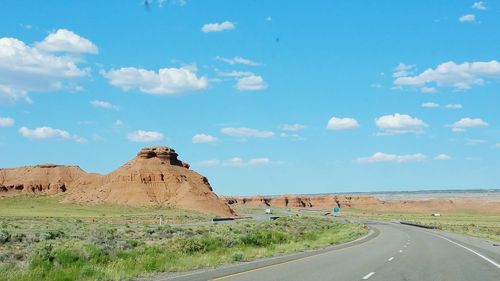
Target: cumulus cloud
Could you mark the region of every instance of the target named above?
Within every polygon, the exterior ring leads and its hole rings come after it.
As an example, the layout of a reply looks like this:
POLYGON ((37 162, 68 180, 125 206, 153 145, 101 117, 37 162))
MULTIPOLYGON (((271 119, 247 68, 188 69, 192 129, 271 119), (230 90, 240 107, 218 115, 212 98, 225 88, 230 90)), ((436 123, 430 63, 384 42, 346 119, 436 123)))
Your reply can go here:
POLYGON ((333 117, 328 121, 327 125, 327 129, 332 130, 342 130, 358 128, 359 124, 356 119, 350 118, 343 118, 333 117))
POLYGON ((282 131, 291 132, 297 132, 302 130, 307 127, 306 126, 301 124, 295 123, 297 124, 284 124, 281 128, 282 131))
POLYGON ((452 157, 446 154, 441 154, 437 155, 435 158, 434 156, 434 160, 441 161, 451 160, 452 158, 452 157))
POLYGON ((445 108, 450 109, 461 109, 464 107, 460 104, 447 104, 445 107, 445 108))
POLYGON ((460 90, 467 90, 476 85, 483 85, 486 78, 500 78, 500 62, 493 60, 488 62, 465 62, 461 64, 458 64, 452 61, 446 62, 439 65, 434 69, 430 68, 417 75, 413 76, 408 75, 397 77, 394 81, 394 85, 398 87, 426 87, 428 84, 446 87, 451 87, 460 90))
POLYGON ((134 142, 150 142, 159 141, 163 140, 164 136, 162 133, 154 131, 150 131, 139 130, 132 132, 131 132, 127 135, 127 139, 134 142))
POLYGON ((192 141, 194 144, 207 143, 214 143, 218 142, 218 139, 215 137, 210 135, 202 134, 196 134, 196 135, 192 137, 192 141))
POLYGON ((13 118, 9 117, 0 117, 0 128, 5 127, 12 127, 14 125, 15 121, 13 118))
POLYGON ((487 10, 487 8, 484 2, 483 1, 480 1, 473 3, 472 8, 478 10, 487 10))
POLYGON ((461 22, 475 22, 476 19, 474 14, 465 14, 467 15, 460 16, 458 20, 461 22))
POLYGON ((417 118, 412 117, 409 115, 396 113, 393 115, 385 115, 375 119, 375 123, 377 127, 381 130, 380 135, 388 135, 410 133, 422 133, 428 125, 421 120, 417 118))
POLYGON ((223 21, 225 22, 217 23, 212 23, 204 24, 201 29, 202 31, 206 33, 213 32, 219 32, 227 30, 231 30, 235 29, 235 25, 232 22, 228 21, 223 21))
MULTIPOLYGON (((56 52, 51 52, 56 47, 50 48, 44 42, 53 42, 55 34, 61 34, 61 29, 53 33, 49 34, 41 43, 36 44, 33 47, 18 39, 5 37, 0 39, 0 103, 14 103, 20 101, 31 103, 28 92, 43 92, 74 88, 74 84, 80 79, 89 75, 89 68, 82 68, 79 66, 83 61, 80 56, 68 55, 69 52, 73 54, 81 52, 92 53, 88 47, 78 45, 79 41, 66 44, 65 48, 61 48, 56 52)), ((90 41, 71 32, 75 36, 93 45, 90 41)))
POLYGON ((425 108, 435 108, 439 107, 439 104, 432 102, 425 102, 427 103, 422 103, 421 106, 425 108))
POLYGON ((261 64, 248 59, 237 56, 232 58, 228 58, 217 56, 216 59, 222 61, 231 65, 240 64, 250 66, 256 66, 261 64))
POLYGON ((262 131, 250 128, 241 127, 237 128, 227 127, 221 129, 221 133, 234 137, 246 138, 250 137, 259 138, 270 138, 274 136, 274 132, 268 131, 262 131))
POLYGON ((74 135, 64 130, 43 126, 35 129, 30 129, 26 127, 21 127, 18 132, 23 136, 31 139, 40 140, 73 140, 80 143, 87 142, 84 138, 74 135))
POLYGON ((35 48, 48 52, 58 52, 79 53, 83 53, 98 54, 98 48, 89 40, 80 36, 69 30, 65 29, 59 29, 55 32, 50 34, 42 41, 35 44, 35 48))
POLYGON ((95 101, 91 101, 90 104, 95 107, 98 107, 107 109, 111 109, 118 110, 118 106, 115 105, 109 102, 97 100, 93 100, 95 101))
POLYGON ((495 144, 494 147, 495 148, 500 148, 500 142, 499 142, 495 144))
POLYGON ((246 76, 242 77, 237 80, 236 88, 241 91, 253 91, 262 90, 267 88, 267 84, 266 83, 262 77, 257 75, 249 75, 251 76, 246 76))
POLYGON ((156 71, 132 67, 126 67, 115 70, 103 71, 100 73, 107 79, 111 85, 118 87, 125 91, 135 88, 139 89, 142 92, 155 95, 171 95, 200 90, 207 88, 208 84, 208 79, 204 76, 198 78, 195 71, 192 67, 170 68, 162 68, 156 71))
POLYGON ((450 125, 446 125, 451 128, 453 132, 462 132, 468 129, 477 128, 483 128, 488 127, 488 123, 479 118, 470 118, 466 117, 468 118, 463 118, 450 125))
POLYGON ((402 63, 398 64, 394 69, 394 72, 392 76, 393 77, 395 78, 408 76, 411 72, 411 70, 416 66, 414 65, 409 65, 402 63))
POLYGON ((403 155, 388 154, 381 152, 375 152, 372 156, 356 158, 355 162, 360 163, 364 163, 369 164, 387 162, 398 163, 417 162, 421 162, 427 159, 425 155, 420 153, 403 155))

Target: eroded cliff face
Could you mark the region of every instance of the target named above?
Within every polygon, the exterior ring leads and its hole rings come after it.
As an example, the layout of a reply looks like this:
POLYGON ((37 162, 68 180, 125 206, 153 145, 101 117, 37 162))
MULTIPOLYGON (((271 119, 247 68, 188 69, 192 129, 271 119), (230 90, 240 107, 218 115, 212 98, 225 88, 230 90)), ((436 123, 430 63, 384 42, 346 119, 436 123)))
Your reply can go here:
POLYGON ((226 196, 222 197, 229 205, 234 206, 270 207, 291 208, 312 208, 329 210, 333 207, 360 207, 367 208, 373 206, 381 205, 383 202, 375 197, 369 196, 337 195, 283 195, 275 197, 255 196, 250 196, 246 197, 242 196, 226 196))
POLYGON ((500 213, 500 201, 490 201, 483 199, 438 199, 416 200, 386 201, 381 200, 373 196, 357 195, 283 195, 277 197, 255 196, 225 196, 221 197, 232 207, 241 206, 259 207, 294 208, 306 208, 330 211, 333 207, 348 208, 371 211, 431 213, 436 212, 451 212, 461 210, 472 210, 484 213, 500 213))
POLYGON ((137 156, 116 170, 106 175, 92 174, 86 173, 77 166, 48 165, 42 165, 9 169, 0 169, 0 196, 11 196, 21 194, 49 194, 66 193, 63 202, 69 202, 108 203, 138 206, 151 206, 160 205, 188 209, 221 216, 231 216, 235 215, 232 209, 213 192, 207 178, 189 169, 189 165, 179 160, 178 155, 173 149, 166 147, 141 148, 137 156))
POLYGON ((50 164, 42 164, 42 165, 18 167, 19 168, 12 168, 0 169, 0 193, 7 196, 22 194, 54 194, 67 192, 73 182, 86 174, 84 171, 77 166, 69 166, 50 164))

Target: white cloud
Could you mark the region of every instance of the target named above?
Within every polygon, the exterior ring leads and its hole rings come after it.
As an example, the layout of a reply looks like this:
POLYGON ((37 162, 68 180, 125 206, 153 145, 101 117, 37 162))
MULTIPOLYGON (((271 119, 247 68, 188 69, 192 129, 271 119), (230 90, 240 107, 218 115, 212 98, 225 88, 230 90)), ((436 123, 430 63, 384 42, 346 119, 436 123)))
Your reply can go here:
POLYGON ((432 102, 425 102, 427 103, 422 103, 421 106, 425 108, 435 108, 439 107, 439 104, 432 102))
POLYGON ((227 166, 237 167, 256 166, 263 166, 277 164, 281 164, 284 162, 278 161, 274 161, 267 157, 257 158, 250 159, 247 161, 239 157, 235 157, 223 162, 227 166))
POLYGON ((238 78, 238 80, 236 86, 237 89, 241 91, 251 91, 262 90, 267 88, 267 85, 262 77, 257 75, 251 75, 246 77, 238 78))
POLYGON ((274 132, 268 131, 262 131, 250 128, 241 127, 239 128, 226 127, 221 129, 221 133, 234 137, 247 138, 247 137, 264 138, 269 138, 275 136, 274 132))
POLYGON ((220 164, 220 161, 216 159, 209 159, 211 160, 206 160, 198 162, 198 165, 202 167, 212 167, 216 166, 220 164))
MULTIPOLYGON (((83 61, 80 56, 72 56, 65 53, 53 53, 30 46, 15 38, 0 38, 0 103, 14 103, 20 101, 31 102, 27 92, 42 92, 53 91, 68 88, 79 88, 74 85, 79 79, 89 75, 89 68, 80 68, 79 66, 83 61)), ((46 40, 51 37, 54 33, 47 35, 46 40)))
POLYGON ((499 142, 495 144, 494 147, 495 148, 500 148, 500 142, 499 142))
POLYGON ((435 158, 434 156, 434 160, 442 161, 451 160, 452 158, 452 157, 446 154, 441 154, 437 155, 435 158))
POLYGON ((135 142, 150 142, 159 141, 163 140, 164 136, 163 134, 159 132, 152 131, 136 130, 138 131, 131 132, 127 135, 127 139, 128 139, 135 142))
POLYGON ((357 120, 352 118, 343 118, 333 117, 328 121, 327 125, 327 129, 332 130, 342 130, 358 128, 359 124, 357 120))
POLYGON ((420 162, 425 161, 427 157, 421 153, 404 155, 388 154, 380 152, 376 152, 371 156, 365 157, 361 157, 356 159, 355 162, 360 163, 365 163, 369 164, 374 163, 388 162, 397 163, 416 162, 420 162))
POLYGON ((257 158, 251 159, 248 161, 248 165, 254 166, 267 165, 271 164, 272 162, 269 158, 265 157, 263 158, 257 158))
POLYGON ((38 128, 32 129, 25 127, 21 127, 18 132, 23 136, 31 139, 40 140, 73 140, 77 142, 82 143, 86 142, 85 139, 75 135, 73 135, 68 132, 64 130, 43 126, 38 128))
POLYGON ((57 52, 80 53, 98 54, 98 49, 92 42, 87 39, 80 36, 69 30, 65 29, 59 29, 55 32, 50 34, 42 41, 35 44, 35 48, 48 52, 57 52))
POLYGON ((467 15, 460 16, 458 20, 461 22, 475 22, 476 19, 474 14, 465 14, 467 15))
POLYGON ((115 70, 105 71, 100 72, 106 78, 107 78, 110 84, 120 88, 125 91, 127 91, 133 88, 137 88, 142 92, 155 95, 170 95, 205 89, 208 85, 208 81, 205 76, 197 77, 196 73, 191 67, 171 68, 161 68, 157 72, 140 68, 130 67, 126 67, 115 70))
POLYGON ((242 159, 238 157, 235 157, 231 159, 227 161, 226 160, 226 165, 238 167, 240 167, 244 165, 244 163, 243 159, 242 159))
POLYGON ((284 124, 281 128, 282 131, 293 132, 297 132, 302 130, 307 127, 306 126, 301 124, 297 124, 298 123, 294 124, 284 124))
POLYGON ((266 17, 266 21, 272 21, 272 17, 271 16, 267 16, 269 17, 266 17))
POLYGON ((375 123, 377 127, 381 130, 380 135, 388 135, 408 133, 422 133, 428 125, 421 120, 417 118, 412 117, 408 115, 404 114, 395 113, 394 115, 385 115, 375 119, 375 123))
POLYGON ((484 2, 482 1, 477 2, 473 3, 472 7, 473 9, 482 10, 487 10, 487 8, 484 2))
POLYGON ((15 122, 13 118, 9 117, 0 117, 0 128, 5 127, 11 127, 13 126, 15 122))
POLYGON ((458 121, 448 126, 452 128, 452 131, 457 132, 462 132, 466 130, 466 129, 475 128, 481 128, 488 127, 488 123, 479 118, 463 118, 458 121))
POLYGON ((117 120, 113 123, 113 127, 116 128, 122 128, 124 124, 125 123, 121 120, 117 120))
POLYGON ((445 107, 445 108, 450 109, 461 109, 464 107, 460 104, 447 104, 445 107))
POLYGON ((111 109, 118 110, 118 106, 115 105, 109 102, 97 100, 93 100, 95 101, 91 101, 90 104, 95 107, 98 107, 107 109, 111 109))
POLYGON ((214 143, 218 142, 218 139, 215 137, 210 135, 202 134, 196 134, 196 135, 192 137, 192 141, 194 144, 207 143, 214 143))
POLYGON ((235 25, 231 22, 229 21, 225 21, 221 23, 212 23, 204 24, 201 29, 202 31, 206 33, 213 32, 220 32, 226 30, 231 30, 235 29, 235 25))
POLYGON ((231 65, 238 64, 240 64, 250 66, 256 66, 261 64, 248 59, 238 56, 231 58, 226 58, 218 56, 215 58, 218 60, 220 60, 231 65))
POLYGON ((431 93, 435 93, 437 91, 436 88, 432 87, 423 87, 419 90, 423 93, 429 94, 431 93))
POLYGON ((452 87, 458 90, 467 90, 476 85, 483 85, 486 78, 500 78, 500 62, 493 60, 488 62, 465 62, 461 64, 457 64, 452 61, 446 62, 439 65, 434 69, 430 68, 415 76, 403 76, 397 77, 394 81, 394 85, 398 87, 403 87, 407 86, 414 87, 425 87, 430 84, 434 84, 438 86, 448 87, 452 87))
POLYGON ((241 77, 250 76, 254 75, 254 73, 246 71, 232 71, 230 72, 219 72, 218 75, 224 77, 241 77))
POLYGON ((396 78, 408 76, 411 72, 411 70, 416 66, 414 65, 407 65, 403 63, 400 63, 399 65, 394 68, 394 72, 392 76, 392 77, 396 78))

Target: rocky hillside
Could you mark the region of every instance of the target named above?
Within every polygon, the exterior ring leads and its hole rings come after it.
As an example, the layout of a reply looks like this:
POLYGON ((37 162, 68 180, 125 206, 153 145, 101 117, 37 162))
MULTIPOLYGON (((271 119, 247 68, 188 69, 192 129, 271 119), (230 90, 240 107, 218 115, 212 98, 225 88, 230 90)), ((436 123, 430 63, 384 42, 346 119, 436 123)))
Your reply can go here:
POLYGON ((188 209, 221 216, 234 216, 233 210, 213 192, 207 178, 189 169, 189 165, 179 160, 178 155, 173 149, 166 147, 154 147, 152 148, 144 148, 131 160, 116 170, 106 175, 92 174, 86 173, 77 166, 45 165, 7 169, 0 169, 0 196, 11 196, 21 194, 48 194, 65 193, 64 202, 106 203, 139 206, 153 206, 157 205, 188 209))

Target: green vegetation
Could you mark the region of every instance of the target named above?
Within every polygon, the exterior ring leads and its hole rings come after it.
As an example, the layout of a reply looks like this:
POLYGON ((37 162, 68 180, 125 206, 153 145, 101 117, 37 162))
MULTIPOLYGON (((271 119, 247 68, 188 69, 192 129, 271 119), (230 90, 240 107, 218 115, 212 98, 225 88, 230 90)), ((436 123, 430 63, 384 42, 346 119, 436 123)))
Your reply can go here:
POLYGON ((500 241, 500 214, 488 214, 478 213, 474 211, 448 212, 443 213, 438 217, 434 217, 429 214, 415 213, 385 212, 351 209, 347 211, 346 215, 351 217, 358 218, 385 220, 394 220, 434 226, 441 230, 469 235, 477 237, 490 239, 500 241))
POLYGON ((114 206, 84 206, 60 204, 48 197, 26 199, 20 197, 0 200, 0 275, 3 280, 121 280, 161 272, 181 271, 253 259, 321 247, 353 240, 367 233, 366 227, 358 224, 333 221, 329 218, 294 216, 271 221, 242 221, 234 223, 217 224, 205 223, 185 225, 158 225, 155 216, 162 214, 169 221, 204 221, 205 216, 190 212, 169 209, 129 208, 114 206), (13 206, 17 209, 22 216, 14 216, 15 212, 10 211, 4 216, 7 206, 13 206), (50 217, 46 214, 58 211, 57 216, 50 217), (25 204, 24 209, 20 206, 15 206, 18 202, 25 204))
POLYGON ((72 203, 70 204, 58 203, 64 198, 60 196, 17 196, 13 197, 0 199, 0 216, 5 217, 40 217, 63 218, 90 218, 94 220, 97 218, 116 221, 130 220, 129 223, 134 221, 146 223, 155 223, 161 215, 167 223, 180 223, 206 221, 210 220, 212 216, 207 215, 195 212, 169 208, 165 207, 152 207, 148 208, 101 204, 97 205, 81 204, 72 203))

